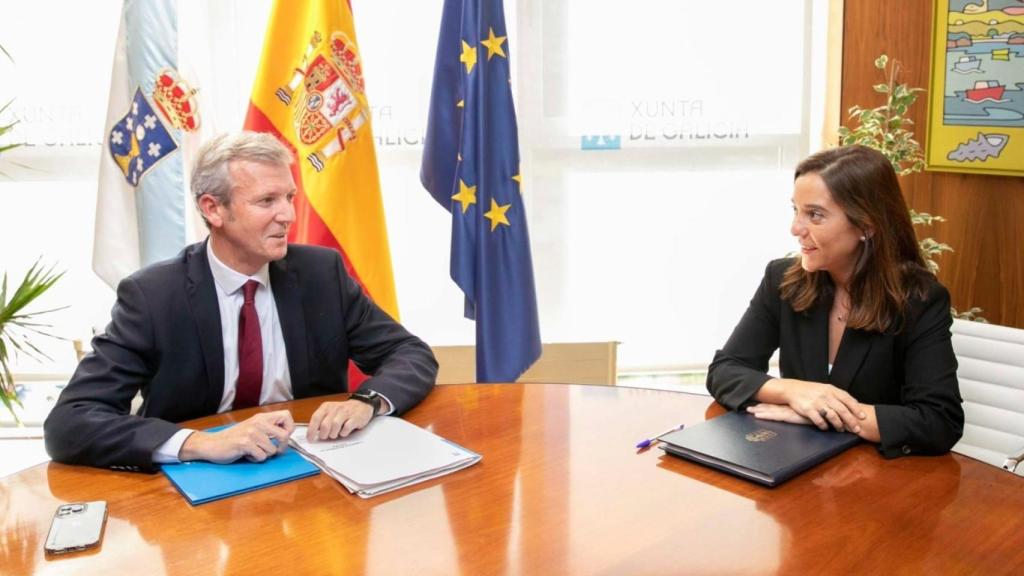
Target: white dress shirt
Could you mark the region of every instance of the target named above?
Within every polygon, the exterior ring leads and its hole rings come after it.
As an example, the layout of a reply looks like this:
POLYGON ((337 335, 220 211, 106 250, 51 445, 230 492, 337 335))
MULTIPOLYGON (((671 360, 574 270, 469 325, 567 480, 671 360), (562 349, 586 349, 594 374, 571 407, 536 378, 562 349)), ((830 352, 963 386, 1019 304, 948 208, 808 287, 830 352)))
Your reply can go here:
MULTIPOLYGON (((212 243, 208 241, 206 249, 211 271, 215 283, 221 322, 224 358, 224 386, 218 413, 230 411, 234 401, 239 370, 238 359, 238 333, 240 312, 244 301, 242 286, 249 280, 255 280, 260 284, 255 295, 255 305, 259 319, 263 353, 263 381, 259 401, 260 405, 291 400, 293 396, 284 338, 269 278, 269 265, 265 264, 253 276, 247 276, 232 269, 218 259, 212 249, 212 243)), ((182 444, 194 430, 183 428, 158 447, 153 453, 153 461, 157 463, 176 463, 182 444)), ((393 412, 393 404, 381 394, 386 414, 393 412)))
POLYGON ((244 303, 243 286, 250 279, 260 284, 255 293, 255 306, 259 320, 263 355, 263 379, 258 405, 293 400, 288 361, 284 339, 269 277, 269 264, 264 264, 253 276, 247 276, 230 268, 219 260, 207 243, 207 253, 215 284, 221 320, 224 358, 224 387, 218 413, 231 410, 235 397, 239 371, 238 348, 238 335, 240 312, 244 303))
MULTIPOLYGON (((244 302, 243 287, 247 281, 254 280, 259 283, 255 296, 255 305, 259 320, 263 354, 263 382, 258 405, 293 400, 289 369, 284 339, 269 277, 269 265, 265 264, 253 276, 247 276, 232 269, 219 260, 213 252, 212 243, 208 241, 206 249, 211 271, 216 288, 222 331, 224 366, 224 387, 218 413, 230 411, 234 401, 239 370, 238 357, 238 334, 240 311, 244 302)), ((182 429, 155 450, 153 460, 158 463, 177 462, 181 446, 193 430, 182 429)))

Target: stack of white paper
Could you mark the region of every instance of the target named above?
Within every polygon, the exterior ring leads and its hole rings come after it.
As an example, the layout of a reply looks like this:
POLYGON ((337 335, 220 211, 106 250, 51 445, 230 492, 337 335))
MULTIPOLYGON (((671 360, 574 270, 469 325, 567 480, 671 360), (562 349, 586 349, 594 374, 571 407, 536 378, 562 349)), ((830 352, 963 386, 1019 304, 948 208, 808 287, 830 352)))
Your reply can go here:
POLYGON ((481 457, 424 429, 396 417, 383 416, 374 418, 364 429, 355 432, 345 438, 311 442, 306 439, 306 426, 297 426, 290 442, 300 453, 346 487, 349 491, 366 498, 447 474, 475 464, 481 457))

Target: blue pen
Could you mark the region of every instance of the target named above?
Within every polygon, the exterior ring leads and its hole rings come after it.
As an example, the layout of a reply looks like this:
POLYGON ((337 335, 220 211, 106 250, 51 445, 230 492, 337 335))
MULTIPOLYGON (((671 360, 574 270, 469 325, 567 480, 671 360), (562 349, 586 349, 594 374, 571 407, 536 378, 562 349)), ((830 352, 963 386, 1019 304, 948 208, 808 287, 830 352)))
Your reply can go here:
POLYGON ((636 444, 636 448, 641 449, 649 447, 660 439, 660 437, 674 431, 683 429, 685 426, 685 424, 681 424, 677 426, 669 429, 651 438, 645 439, 640 442, 636 444))

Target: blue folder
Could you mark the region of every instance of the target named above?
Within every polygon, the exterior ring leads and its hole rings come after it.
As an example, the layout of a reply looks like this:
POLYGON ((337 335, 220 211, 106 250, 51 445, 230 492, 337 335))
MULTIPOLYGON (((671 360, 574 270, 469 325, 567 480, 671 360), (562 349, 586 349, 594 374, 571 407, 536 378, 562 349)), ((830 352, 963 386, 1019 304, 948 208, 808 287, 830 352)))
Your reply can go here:
MULTIPOLYGON (((218 464, 202 461, 195 461, 162 465, 162 471, 188 501, 193 506, 297 479, 319 474, 319 468, 305 459, 294 449, 290 448, 285 452, 260 463, 241 460, 228 464, 218 464)), ((228 426, 212 428, 207 431, 218 431, 228 426)))
POLYGON ((769 487, 773 487, 859 443, 861 438, 851 433, 824 431, 812 426, 761 420, 750 414, 739 412, 729 412, 720 416, 660 437, 661 447, 667 453, 705 465, 769 487))

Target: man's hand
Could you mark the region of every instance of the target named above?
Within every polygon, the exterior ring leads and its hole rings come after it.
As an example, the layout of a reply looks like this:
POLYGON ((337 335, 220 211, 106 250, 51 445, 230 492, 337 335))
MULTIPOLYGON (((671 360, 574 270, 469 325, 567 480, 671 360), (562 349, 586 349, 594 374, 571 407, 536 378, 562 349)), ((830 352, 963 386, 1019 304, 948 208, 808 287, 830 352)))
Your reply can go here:
POLYGON ((365 427, 373 416, 371 405, 357 400, 347 400, 340 402, 325 402, 320 405, 311 417, 307 432, 307 439, 311 441, 334 439, 341 437, 346 437, 354 431, 365 427))
POLYGON ((198 431, 190 435, 183 444, 179 452, 179 461, 204 460, 216 463, 229 463, 244 457, 250 461, 261 462, 274 455, 282 453, 287 449, 288 441, 295 427, 290 411, 283 410, 257 414, 242 422, 224 430, 212 433, 198 431))

